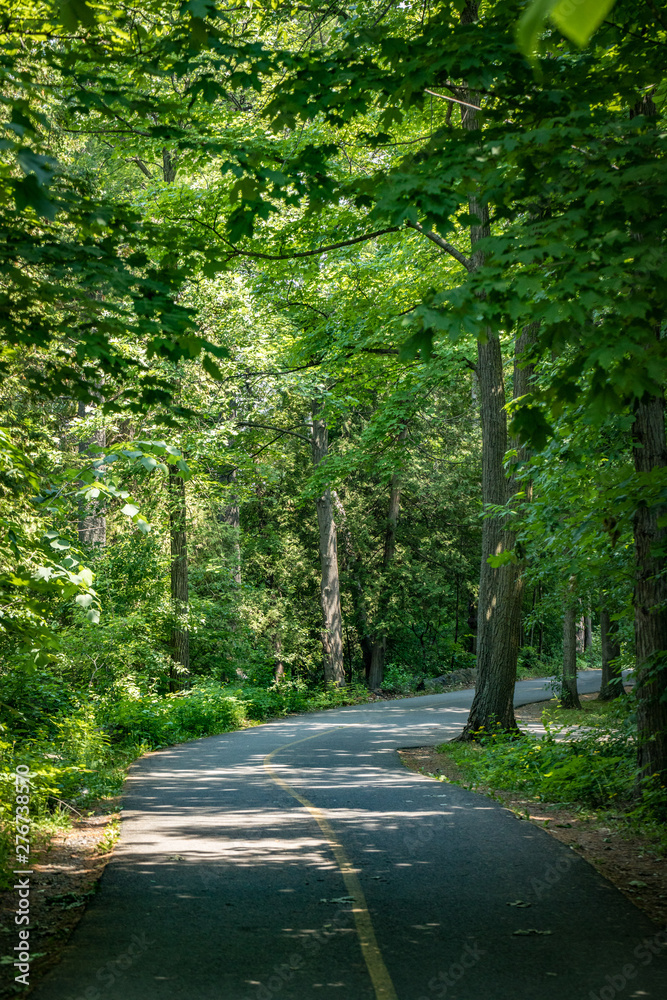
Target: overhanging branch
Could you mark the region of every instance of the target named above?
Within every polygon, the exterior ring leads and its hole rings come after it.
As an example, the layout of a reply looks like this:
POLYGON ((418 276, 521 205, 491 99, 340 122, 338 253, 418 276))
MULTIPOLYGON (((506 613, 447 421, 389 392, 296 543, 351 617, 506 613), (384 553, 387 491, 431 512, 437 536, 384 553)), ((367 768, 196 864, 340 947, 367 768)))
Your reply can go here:
POLYGON ((473 265, 472 261, 436 233, 430 230, 425 229, 420 223, 414 223, 407 221, 406 225, 423 235, 430 240, 460 263, 469 271, 473 270, 473 265))

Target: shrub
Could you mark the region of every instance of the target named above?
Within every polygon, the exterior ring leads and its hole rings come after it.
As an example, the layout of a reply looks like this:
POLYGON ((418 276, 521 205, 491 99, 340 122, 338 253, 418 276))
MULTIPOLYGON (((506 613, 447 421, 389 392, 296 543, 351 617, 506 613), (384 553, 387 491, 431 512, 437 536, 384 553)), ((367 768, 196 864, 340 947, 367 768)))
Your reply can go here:
POLYGON ((569 803, 583 803, 596 806, 607 805, 615 800, 630 798, 633 792, 636 762, 636 746, 633 737, 627 731, 606 727, 578 732, 574 738, 558 738, 572 736, 564 728, 547 722, 545 736, 492 733, 481 735, 478 747, 445 748, 463 768, 467 779, 473 786, 486 785, 502 789, 522 790, 545 801, 569 803))

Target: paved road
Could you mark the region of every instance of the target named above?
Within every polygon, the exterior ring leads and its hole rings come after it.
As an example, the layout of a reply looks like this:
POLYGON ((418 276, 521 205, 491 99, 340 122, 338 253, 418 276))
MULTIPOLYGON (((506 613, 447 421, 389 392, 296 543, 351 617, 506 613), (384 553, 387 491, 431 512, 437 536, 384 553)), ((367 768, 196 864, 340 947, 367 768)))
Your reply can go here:
MULTIPOLYGON (((32 995, 33 1000, 438 1000, 572 1000, 667 997, 664 956, 655 957, 656 928, 583 860, 544 832, 485 798, 404 770, 395 748, 433 743, 456 734, 466 719, 471 690, 323 712, 181 745, 142 758, 131 770, 124 801, 122 841, 60 964, 32 995)), ((517 705, 551 696, 542 681, 517 684, 517 705)), ((595 690, 600 675, 584 674, 579 689, 595 690)))

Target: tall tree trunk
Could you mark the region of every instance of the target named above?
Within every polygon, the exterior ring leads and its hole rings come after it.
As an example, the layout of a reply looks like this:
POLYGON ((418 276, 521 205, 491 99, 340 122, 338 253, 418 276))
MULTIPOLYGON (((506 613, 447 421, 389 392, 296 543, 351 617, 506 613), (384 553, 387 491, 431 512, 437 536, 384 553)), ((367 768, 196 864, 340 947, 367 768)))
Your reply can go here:
POLYGON ((453 671, 455 662, 456 650, 456 646, 458 642, 459 634, 460 601, 460 577, 459 573, 455 573, 455 623, 454 646, 450 661, 450 667, 453 671))
MULTIPOLYGON (((667 578, 665 553, 667 530, 659 525, 666 512, 664 506, 650 506, 646 500, 640 500, 634 515, 634 532, 636 571, 635 604, 636 680, 638 736, 638 766, 640 781, 655 776, 655 780, 667 785, 667 578)), ((635 469, 638 475, 644 476, 667 465, 667 447, 665 439, 665 413, 664 396, 646 394, 636 403, 633 431, 633 452, 635 469)))
MULTIPOLYGON (((232 531, 232 577, 236 585, 240 586, 242 582, 241 567, 240 522, 240 507, 238 497, 235 493, 229 497, 230 503, 221 508, 218 517, 220 523, 228 524, 232 531)), ((215 476, 219 482, 231 484, 235 482, 237 477, 237 470, 234 469, 226 474, 221 472, 215 476)))
POLYGON ((575 599, 573 591, 574 585, 571 580, 569 591, 565 599, 564 606, 563 647, 563 665, 561 699, 561 706, 566 709, 581 708, 577 687, 577 619, 578 605, 575 599))
MULTIPOLYGON (((106 518, 98 502, 93 501, 89 502, 82 501, 80 504, 78 526, 78 539, 81 544, 94 546, 100 548, 106 546, 106 518)), ((79 441, 78 450, 80 454, 85 453, 92 444, 103 449, 106 445, 106 428, 98 428, 84 441, 79 441)), ((82 402, 78 403, 78 415, 81 419, 86 416, 86 405, 82 402)))
MULTIPOLYGON (((187 551, 187 516, 184 479, 179 475, 176 467, 169 464, 168 492, 169 498, 170 535, 171 564, 170 569, 170 586, 172 613, 174 617, 171 638, 171 652, 172 666, 170 670, 169 687, 171 691, 176 691, 179 685, 178 675, 188 671, 190 658, 189 647, 189 631, 181 625, 183 617, 187 615, 189 606, 188 566, 187 551), (180 665, 177 671, 175 664, 180 665)), ((166 148, 162 149, 164 183, 172 183, 175 179, 175 167, 170 151, 166 148)))
MULTIPOLYGON (((635 565, 636 569, 635 606, 636 683, 638 740, 638 792, 649 778, 667 786, 667 569, 665 551, 667 544, 667 529, 659 524, 667 512, 664 505, 651 506, 644 500, 639 503, 634 516, 635 565)), ((667 466, 667 446, 665 438, 665 408, 664 391, 646 394, 635 404, 633 431, 633 453, 635 472, 642 477, 667 466)), ((653 91, 642 97, 631 111, 630 118, 640 115, 653 118, 658 114, 653 91)), ((661 335, 659 326, 654 335, 659 340, 661 335)))
MULTIPOLYGON (((319 542, 321 573, 320 598, 323 624, 322 637, 325 681, 345 686, 344 658, 342 634, 342 620, 337 551, 337 535, 331 490, 328 485, 316 502, 319 532, 319 542)), ((313 413, 311 447, 313 465, 317 468, 328 452, 328 430, 318 402, 314 402, 312 408, 313 413)))
MULTIPOLYGON (((475 695, 466 725, 459 739, 472 739, 479 730, 497 728, 512 730, 517 729, 513 708, 513 700, 519 644, 521 601, 523 589, 519 567, 514 561, 495 568, 488 563, 489 557, 500 555, 515 544, 513 534, 506 530, 503 517, 489 516, 483 520, 480 581, 478 605, 477 652, 477 679, 475 695)), ((484 505, 504 505, 509 497, 508 483, 504 468, 504 457, 508 447, 505 388, 500 340, 496 332, 487 327, 484 339, 478 341, 477 375, 479 388, 482 440, 482 500, 484 505)), ((484 263, 484 253, 475 249, 479 241, 490 235, 489 211, 477 192, 469 198, 469 214, 479 221, 471 227, 471 270, 478 270, 484 263)), ((471 107, 461 107, 462 126, 471 132, 479 129, 479 112, 471 107)), ((479 3, 468 1, 461 15, 461 24, 470 24, 477 20, 479 3)), ((480 106, 479 94, 468 89, 465 94, 466 104, 480 106)))
POLYGON ((240 507, 238 501, 238 497, 232 495, 231 502, 226 508, 224 512, 224 520, 232 528, 234 533, 233 540, 233 563, 232 576, 236 585, 240 587, 242 582, 241 569, 240 521, 240 507))
MULTIPOLYGON (((521 565, 516 560, 496 568, 491 567, 488 558, 515 548, 516 536, 499 517, 486 517, 483 523, 482 552, 478 608, 477 645, 477 676, 476 690, 467 723, 460 738, 469 739, 479 730, 499 727, 508 730, 516 729, 513 700, 521 633, 521 621, 524 587, 521 565)), ((517 453, 509 481, 504 471, 504 457, 509 444, 504 407, 505 399, 500 342, 489 330, 487 344, 479 344, 478 355, 481 393, 483 474, 482 495, 484 504, 503 504, 522 488, 525 502, 530 500, 532 486, 518 479, 518 465, 527 459, 526 449, 517 438, 511 442, 517 453)), ((516 340, 513 395, 517 399, 529 393, 534 367, 523 360, 537 332, 535 324, 528 324, 516 340)))
POLYGON ((602 677, 598 700, 603 701, 611 700, 623 694, 622 672, 619 661, 621 650, 619 639, 618 621, 611 621, 609 609, 604 605, 600 612, 601 645, 602 659, 602 677))
POLYGON ((584 616, 584 653, 588 652, 592 656, 593 637, 592 624, 592 617, 589 613, 584 616))
POLYGON ((175 620, 172 628, 171 641, 171 656, 173 664, 178 664, 180 669, 171 668, 169 685, 172 692, 178 688, 178 674, 189 670, 189 634, 187 628, 183 627, 182 618, 187 615, 189 598, 188 587, 188 566, 187 551, 185 483, 175 466, 170 465, 168 485, 169 496, 170 536, 171 558, 170 577, 172 610, 175 620))
POLYGON ((471 654, 476 656, 477 650, 477 627, 478 619, 476 602, 473 598, 469 597, 467 607, 468 616, 466 621, 469 633, 466 642, 466 651, 471 654))
MULTIPOLYGON (((345 560, 350 581, 350 591, 359 643, 361 648, 365 679, 368 684, 370 672, 372 644, 368 626, 368 616, 362 576, 361 559, 348 525, 344 508, 336 491, 332 491, 332 496, 336 513, 338 518, 338 534, 344 544, 345 560)), ((352 676, 352 665, 350 661, 350 676, 352 676)))
POLYGON ((281 682, 284 678, 285 671, 282 656, 282 643, 280 635, 276 633, 272 636, 272 640, 274 651, 275 664, 274 671, 274 679, 276 683, 281 682))
MULTIPOLYGON (((398 473, 394 473, 391 479, 389 505, 385 535, 382 565, 383 578, 393 561, 395 551, 396 531, 400 507, 400 479, 398 473)), ((381 688, 383 680, 387 640, 386 633, 373 637, 371 649, 371 658, 368 682, 369 690, 377 690, 381 688)), ((383 580, 383 593, 381 597, 381 605, 386 603, 386 581, 383 580)), ((407 428, 403 428, 398 437, 398 441, 404 441, 407 434, 407 428)))

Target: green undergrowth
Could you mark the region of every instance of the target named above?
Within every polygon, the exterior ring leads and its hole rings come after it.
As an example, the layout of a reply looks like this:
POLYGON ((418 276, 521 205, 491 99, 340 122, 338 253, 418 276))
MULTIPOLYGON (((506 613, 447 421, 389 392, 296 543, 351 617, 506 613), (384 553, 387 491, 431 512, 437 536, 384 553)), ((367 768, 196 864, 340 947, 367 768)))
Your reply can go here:
POLYGON ((227 687, 209 679, 199 681, 186 691, 164 695, 142 692, 134 683, 119 684, 101 696, 86 690, 72 692, 57 684, 44 672, 34 671, 23 676, 10 675, 0 681, 0 888, 7 886, 14 859, 16 766, 28 766, 30 773, 30 838, 33 851, 71 818, 120 793, 128 765, 141 754, 185 741, 235 730, 294 713, 315 711, 368 701, 368 691, 358 685, 312 689, 290 681, 269 688, 227 687))
POLYGON ((637 743, 633 700, 626 697, 610 703, 588 702, 580 710, 546 709, 542 714, 545 734, 488 732, 480 732, 475 742, 442 744, 436 749, 456 765, 461 776, 458 783, 473 790, 516 792, 529 799, 585 810, 607 811, 661 840, 663 849, 667 848, 667 837, 660 823, 667 810, 667 789, 655 783, 648 783, 639 804, 635 796, 637 743))

